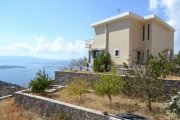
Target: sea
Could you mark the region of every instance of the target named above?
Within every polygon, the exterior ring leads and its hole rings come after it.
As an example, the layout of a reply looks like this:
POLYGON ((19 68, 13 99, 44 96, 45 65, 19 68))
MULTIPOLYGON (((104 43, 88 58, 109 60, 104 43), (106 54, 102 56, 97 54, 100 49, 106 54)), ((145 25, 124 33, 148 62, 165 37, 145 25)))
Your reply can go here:
POLYGON ((54 79, 55 77, 55 71, 59 71, 63 69, 68 65, 66 64, 56 63, 52 64, 44 63, 34 63, 36 64, 30 63, 2 63, 4 64, 0 64, 0 80, 3 81, 19 85, 27 88, 29 84, 30 81, 35 78, 36 74, 39 70, 45 70, 47 74, 48 74, 50 78, 54 79))

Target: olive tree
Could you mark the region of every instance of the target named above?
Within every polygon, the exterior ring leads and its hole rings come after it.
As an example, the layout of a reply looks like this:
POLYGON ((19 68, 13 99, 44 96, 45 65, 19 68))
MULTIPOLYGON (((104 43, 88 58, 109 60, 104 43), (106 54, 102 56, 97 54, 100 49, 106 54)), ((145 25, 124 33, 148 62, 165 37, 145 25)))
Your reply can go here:
POLYGON ((97 95, 105 97, 103 96, 107 96, 108 97, 110 102, 112 103, 112 96, 115 96, 119 94, 123 86, 123 83, 121 78, 114 75, 102 75, 104 76, 100 77, 100 80, 98 80, 94 87, 94 90, 97 95))
POLYGON ((145 68, 143 69, 136 70, 136 79, 139 79, 140 82, 139 87, 139 93, 142 93, 142 99, 146 102, 147 106, 151 112, 152 110, 152 102, 156 102, 162 93, 162 87, 164 78, 169 74, 171 69, 171 65, 167 59, 166 56, 165 52, 161 52, 163 53, 159 53, 158 56, 149 55, 148 58, 147 64, 143 67, 145 68))
POLYGON ((74 81, 69 84, 67 89, 69 97, 70 96, 79 96, 79 99, 81 99, 82 95, 86 94, 87 92, 88 94, 88 85, 85 80, 86 79, 84 79, 80 77, 76 77, 74 81))

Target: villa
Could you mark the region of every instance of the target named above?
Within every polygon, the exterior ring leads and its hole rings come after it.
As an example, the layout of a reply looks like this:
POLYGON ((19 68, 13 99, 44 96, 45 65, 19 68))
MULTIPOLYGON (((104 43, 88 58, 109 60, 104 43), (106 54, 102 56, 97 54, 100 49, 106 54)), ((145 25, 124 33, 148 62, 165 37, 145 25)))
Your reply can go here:
POLYGON ((123 65, 123 63, 125 63, 131 67, 131 66, 139 64, 140 65, 145 64, 147 59, 147 55, 149 54, 156 55, 164 50, 166 50, 167 54, 167 56, 171 62, 173 56, 174 46, 174 35, 175 29, 164 21, 155 15, 151 15, 145 16, 143 17, 131 12, 126 12, 121 14, 120 14, 103 20, 92 24, 91 27, 94 28, 95 34, 95 35, 94 39, 92 43, 88 44, 89 54, 89 62, 92 63, 94 58, 100 53, 103 51, 110 54, 111 55, 111 59, 118 65, 123 65))

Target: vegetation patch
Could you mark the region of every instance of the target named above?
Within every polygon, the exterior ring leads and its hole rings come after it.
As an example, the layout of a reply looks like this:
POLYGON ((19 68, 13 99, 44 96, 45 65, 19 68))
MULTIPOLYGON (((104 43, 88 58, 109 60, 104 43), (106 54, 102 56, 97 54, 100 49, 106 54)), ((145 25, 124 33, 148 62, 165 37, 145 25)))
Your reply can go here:
POLYGON ((98 95, 97 95, 93 92, 89 92, 84 95, 81 99, 81 102, 79 102, 79 96, 71 96, 71 98, 68 94, 68 88, 63 88, 58 91, 54 93, 47 95, 46 97, 57 100, 80 106, 86 107, 86 108, 98 110, 104 112, 115 114, 122 114, 131 113, 146 117, 147 118, 148 118, 151 120, 161 120, 163 119, 170 120, 168 116, 162 111, 161 110, 161 106, 164 104, 162 103, 155 102, 152 106, 152 109, 151 113, 148 109, 145 103, 144 102, 140 102, 140 100, 135 98, 124 96, 126 95, 120 94, 116 96, 112 96, 113 101, 110 104, 108 97, 102 97, 98 95))
POLYGON ((97 72, 106 72, 110 71, 110 69, 111 59, 110 54, 107 54, 103 52, 101 53, 95 58, 94 57, 93 66, 93 70, 97 72))
POLYGON ((41 71, 43 70, 39 70, 36 75, 34 79, 30 81, 32 82, 29 83, 29 86, 31 90, 32 93, 36 93, 43 94, 45 93, 45 89, 49 88, 51 87, 49 86, 53 84, 53 80, 50 78, 49 77, 47 73, 46 74, 45 70, 41 71))
POLYGON ((38 112, 37 110, 33 112, 33 109, 32 111, 24 110, 20 108, 15 105, 14 100, 13 98, 10 98, 0 101, 0 120, 44 120, 37 114, 38 112))

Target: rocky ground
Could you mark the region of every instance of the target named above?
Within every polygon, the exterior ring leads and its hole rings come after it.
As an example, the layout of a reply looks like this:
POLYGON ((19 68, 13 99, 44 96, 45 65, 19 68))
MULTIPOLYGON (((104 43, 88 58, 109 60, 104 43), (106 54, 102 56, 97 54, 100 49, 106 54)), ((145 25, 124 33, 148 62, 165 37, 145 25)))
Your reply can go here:
POLYGON ((8 95, 13 95, 14 92, 21 90, 25 89, 24 88, 18 85, 5 82, 1 81, 0 82, 0 97, 8 95))

